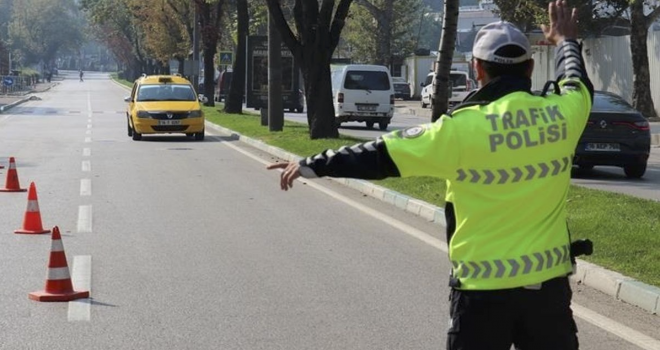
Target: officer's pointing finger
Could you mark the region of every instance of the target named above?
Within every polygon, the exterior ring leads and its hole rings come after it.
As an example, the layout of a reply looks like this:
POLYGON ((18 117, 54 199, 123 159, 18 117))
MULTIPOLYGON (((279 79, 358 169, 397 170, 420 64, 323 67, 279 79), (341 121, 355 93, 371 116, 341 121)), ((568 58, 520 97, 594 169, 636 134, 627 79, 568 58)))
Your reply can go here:
POLYGON ((552 26, 556 21, 556 12, 555 14, 556 7, 555 2, 550 2, 548 5, 548 9, 550 20, 550 29, 552 26))
POLYGON ((573 21, 573 17, 572 14, 573 10, 564 0, 564 19, 567 21, 573 21))
POLYGON ((556 2, 556 10, 555 12, 556 16, 556 20, 559 25, 560 25, 563 23, 564 19, 564 10, 563 1, 560 0, 556 2))
POLYGON ((279 169, 286 168, 288 165, 288 163, 274 163, 269 165, 268 164, 267 169, 270 170, 275 169, 279 169))
POLYGON ((576 8, 572 8, 571 15, 571 22, 573 23, 577 23, 578 21, 578 17, 577 10, 576 8))

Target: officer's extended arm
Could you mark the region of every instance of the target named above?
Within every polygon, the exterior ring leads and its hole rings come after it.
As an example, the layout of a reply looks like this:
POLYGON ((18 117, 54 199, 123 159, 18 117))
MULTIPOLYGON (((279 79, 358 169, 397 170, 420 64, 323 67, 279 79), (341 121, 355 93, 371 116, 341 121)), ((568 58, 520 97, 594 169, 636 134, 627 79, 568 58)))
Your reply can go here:
POLYGON ((582 82, 586 87, 593 101, 593 96, 594 88, 587 74, 581 51, 581 46, 575 39, 567 39, 558 44, 555 52, 556 74, 556 81, 563 84, 565 86, 573 86, 578 87, 575 81, 578 80, 582 82))
POLYGON ((301 175, 306 178, 327 176, 332 177, 338 177, 368 179, 383 179, 387 177, 399 177, 400 173, 388 153, 385 144, 381 137, 373 141, 359 144, 349 147, 343 147, 338 150, 327 150, 319 154, 303 159, 299 162, 301 175))

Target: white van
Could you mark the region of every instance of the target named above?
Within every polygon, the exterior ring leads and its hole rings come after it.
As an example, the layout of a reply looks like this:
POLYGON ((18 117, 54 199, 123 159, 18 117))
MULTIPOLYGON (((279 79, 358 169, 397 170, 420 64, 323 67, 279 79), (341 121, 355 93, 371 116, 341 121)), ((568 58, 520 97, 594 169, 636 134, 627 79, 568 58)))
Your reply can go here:
POLYGON ((372 128, 377 122, 380 130, 386 130, 394 114, 394 90, 389 70, 385 66, 371 65, 346 65, 335 67, 332 71, 332 85, 333 101, 335 112, 335 122, 338 126, 342 123, 351 121, 364 122, 368 128, 372 128))
MULTIPOLYGON (((448 103, 450 107, 460 104, 467 96, 470 92, 477 88, 476 83, 471 79, 469 77, 468 73, 463 71, 450 71, 451 94, 448 103)), ((428 105, 432 105, 433 85, 433 80, 436 75, 432 72, 427 75, 426 81, 421 84, 423 88, 421 94, 421 107, 425 109, 428 105)))

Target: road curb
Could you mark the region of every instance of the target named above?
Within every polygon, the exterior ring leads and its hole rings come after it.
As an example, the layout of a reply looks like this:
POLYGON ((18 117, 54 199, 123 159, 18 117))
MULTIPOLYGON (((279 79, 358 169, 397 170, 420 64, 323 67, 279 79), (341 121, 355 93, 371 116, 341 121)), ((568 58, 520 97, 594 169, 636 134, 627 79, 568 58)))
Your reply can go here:
MULTIPOLYGON (((588 286, 629 304, 634 305, 652 314, 660 315, 660 288, 648 285, 614 271, 609 270, 594 264, 576 258, 577 262, 575 272, 570 278, 576 282, 588 286)), ((328 178, 339 183, 355 189, 374 198, 388 203, 436 224, 446 227, 444 209, 374 184, 368 181, 343 178, 328 178)), ((235 139, 287 161, 299 161, 301 157, 265 143, 245 136, 231 130, 207 121, 206 126, 228 135, 235 139)))
POLYGON ((19 100, 6 105, 0 106, 0 113, 2 113, 16 106, 25 102, 29 101, 30 99, 28 96, 27 98, 23 98, 19 100))
POLYGON ((41 91, 32 91, 29 93, 25 95, 20 99, 16 101, 6 105, 0 106, 0 113, 2 113, 16 106, 26 102, 30 100, 37 99, 39 99, 33 94, 38 93, 40 93, 45 92, 49 90, 53 87, 57 85, 57 83, 55 83, 45 89, 41 91))

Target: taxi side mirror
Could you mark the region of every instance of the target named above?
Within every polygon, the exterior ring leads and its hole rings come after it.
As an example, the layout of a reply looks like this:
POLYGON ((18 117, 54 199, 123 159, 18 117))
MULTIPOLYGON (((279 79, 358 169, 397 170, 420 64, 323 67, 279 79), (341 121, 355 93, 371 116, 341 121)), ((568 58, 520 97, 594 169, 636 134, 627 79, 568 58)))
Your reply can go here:
POLYGON ((124 96, 124 101, 127 102, 131 102, 131 96, 126 96, 125 98, 124 96))
POLYGON ((198 100, 202 103, 206 103, 208 102, 208 98, 203 95, 199 95, 198 98, 198 100))

